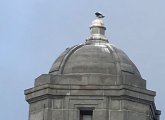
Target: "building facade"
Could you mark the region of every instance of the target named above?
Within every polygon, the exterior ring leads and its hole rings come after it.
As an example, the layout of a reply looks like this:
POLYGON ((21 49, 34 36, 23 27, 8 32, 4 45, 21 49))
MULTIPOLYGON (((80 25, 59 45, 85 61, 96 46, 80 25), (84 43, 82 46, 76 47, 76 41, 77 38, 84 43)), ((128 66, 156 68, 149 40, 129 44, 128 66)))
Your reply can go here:
POLYGON ((51 68, 48 74, 44 74, 35 79, 34 87, 29 89, 25 90, 26 100, 29 104, 29 120, 159 120, 160 111, 156 109, 155 105, 154 100, 156 93, 146 88, 146 81, 141 77, 140 73, 135 65, 123 51, 110 44, 108 40, 105 35, 106 28, 103 21, 103 16, 97 16, 96 20, 93 20, 89 30, 91 31, 90 35, 83 44, 78 45, 68 48, 56 59, 51 68))

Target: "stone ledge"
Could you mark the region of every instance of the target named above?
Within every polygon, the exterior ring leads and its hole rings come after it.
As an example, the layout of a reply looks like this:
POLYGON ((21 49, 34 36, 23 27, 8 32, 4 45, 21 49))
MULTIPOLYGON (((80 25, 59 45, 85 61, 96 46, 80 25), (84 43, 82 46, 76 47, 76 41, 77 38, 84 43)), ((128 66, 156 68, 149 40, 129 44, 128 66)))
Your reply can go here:
POLYGON ((126 85, 116 86, 86 86, 64 85, 56 85, 46 84, 41 86, 40 86, 25 90, 26 100, 28 100, 37 97, 45 95, 60 96, 58 95, 65 96, 83 96, 87 95, 96 96, 122 96, 124 95, 134 97, 140 99, 144 99, 150 101, 154 101, 155 92, 149 90, 137 88, 130 86, 126 85))
POLYGON ((107 86, 107 85, 111 86, 118 85, 129 85, 135 87, 137 87, 145 89, 146 87, 146 81, 141 78, 134 75, 124 75, 124 77, 118 76, 119 75, 103 74, 88 74, 82 73, 84 74, 72 74, 58 75, 44 74, 35 79, 35 87, 40 86, 45 84, 62 85, 90 85, 103 85, 107 86))

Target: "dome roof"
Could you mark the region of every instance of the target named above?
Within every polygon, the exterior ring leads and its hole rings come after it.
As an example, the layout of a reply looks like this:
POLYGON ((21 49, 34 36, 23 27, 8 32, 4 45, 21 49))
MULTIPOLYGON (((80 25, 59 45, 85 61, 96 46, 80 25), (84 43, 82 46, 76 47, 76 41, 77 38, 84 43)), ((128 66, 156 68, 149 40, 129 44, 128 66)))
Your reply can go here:
POLYGON ((66 49, 57 59, 53 64, 52 68, 50 69, 50 73, 53 74, 80 74, 91 73, 104 74, 117 75, 121 75, 123 71, 133 75, 141 76, 138 70, 134 64, 125 53, 121 50, 108 43, 92 43, 90 44, 85 44, 79 45, 66 49))
POLYGON ((105 32, 106 28, 104 25, 103 19, 101 18, 96 18, 92 23, 91 28, 90 26, 91 33, 84 44, 74 46, 70 48, 68 48, 56 59, 51 68, 49 73, 52 74, 100 74, 120 76, 123 72, 140 77, 142 77, 141 76, 138 70, 134 64, 124 52, 110 44, 109 44, 108 40, 105 35, 105 32))

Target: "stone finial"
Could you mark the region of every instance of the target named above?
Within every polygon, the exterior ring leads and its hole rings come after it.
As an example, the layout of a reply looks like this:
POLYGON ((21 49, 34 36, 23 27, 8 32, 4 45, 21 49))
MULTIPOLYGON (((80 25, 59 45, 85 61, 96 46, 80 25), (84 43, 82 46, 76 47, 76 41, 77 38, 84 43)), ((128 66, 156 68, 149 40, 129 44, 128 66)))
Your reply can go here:
POLYGON ((91 42, 89 43, 94 42, 94 43, 99 42, 99 43, 102 42, 106 42, 107 44, 108 40, 105 35, 106 26, 105 28, 104 23, 104 22, 102 18, 106 17, 104 16, 99 12, 96 12, 95 14, 97 18, 93 20, 91 25, 90 28, 90 32, 91 30, 90 35, 87 39, 87 42, 91 42))

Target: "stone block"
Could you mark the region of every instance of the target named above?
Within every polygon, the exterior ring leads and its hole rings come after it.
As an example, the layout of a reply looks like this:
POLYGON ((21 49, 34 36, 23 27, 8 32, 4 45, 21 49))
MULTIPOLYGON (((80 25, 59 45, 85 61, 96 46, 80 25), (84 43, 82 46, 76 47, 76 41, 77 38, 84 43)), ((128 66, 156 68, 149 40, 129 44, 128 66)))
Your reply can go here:
POLYGON ((74 84, 72 85, 77 84, 78 84, 80 80, 81 81, 82 80, 81 75, 62 75, 60 76, 61 75, 57 76, 54 78, 54 84, 74 84))
MULTIPOLYGON (((124 114, 125 116, 124 111, 109 111, 109 114, 110 120, 128 120, 126 119, 125 118, 124 114)), ((132 120, 134 120, 133 118, 132 120)))
POLYGON ((68 119, 69 115, 69 111, 71 110, 65 110, 64 108, 63 113, 63 120, 68 120, 69 118, 68 119))
POLYGON ((48 108, 48 102, 49 104, 48 99, 44 100, 43 100, 31 103, 30 106, 30 112, 34 112, 37 111, 45 109, 43 108, 48 108))
POLYGON ((63 110, 53 109, 52 112, 52 120, 63 120, 63 116, 64 116, 63 110))
POLYGON ((45 84, 49 84, 52 83, 52 76, 54 75, 48 74, 44 74, 40 75, 37 79, 36 77, 34 86, 40 86, 45 84))
POLYGON ((107 120, 108 113, 106 109, 95 109, 93 112, 93 120, 107 120))
POLYGON ((118 83, 117 78, 116 80, 116 76, 110 75, 89 75, 91 76, 87 77, 88 81, 88 84, 91 85, 117 85, 118 83))
POLYGON ((122 72, 123 84, 124 84, 136 87, 144 88, 145 90, 146 86, 146 81, 138 76, 136 76, 126 72, 122 72))
POLYGON ((77 109, 72 110, 74 109, 70 109, 69 111, 69 115, 67 120, 77 120, 79 117, 79 110, 77 109))
POLYGON ((149 116, 145 114, 137 112, 131 111, 127 111, 127 116, 125 120, 149 120, 149 116))
POLYGON ((69 103, 69 109, 74 109, 81 108, 85 107, 83 108, 87 107, 87 108, 91 107, 92 109, 92 107, 99 108, 97 107, 98 105, 99 104, 103 101, 101 100, 97 100, 83 99, 73 99, 75 100, 70 100, 69 103))
POLYGON ((61 99, 54 99, 53 102, 53 109, 62 109, 63 107, 63 100, 61 99))
POLYGON ((150 106, 146 104, 135 102, 126 100, 122 100, 122 109, 132 111, 134 111, 146 114, 147 116, 149 113, 150 106))
POLYGON ((103 95, 104 91, 102 90, 71 90, 71 95, 103 95))
POLYGON ((43 111, 40 111, 36 112, 30 113, 29 118, 29 120, 43 120, 44 118, 43 111))
POLYGON ((113 98, 110 102, 110 109, 113 110, 120 110, 121 108, 121 100, 113 100, 113 98))

